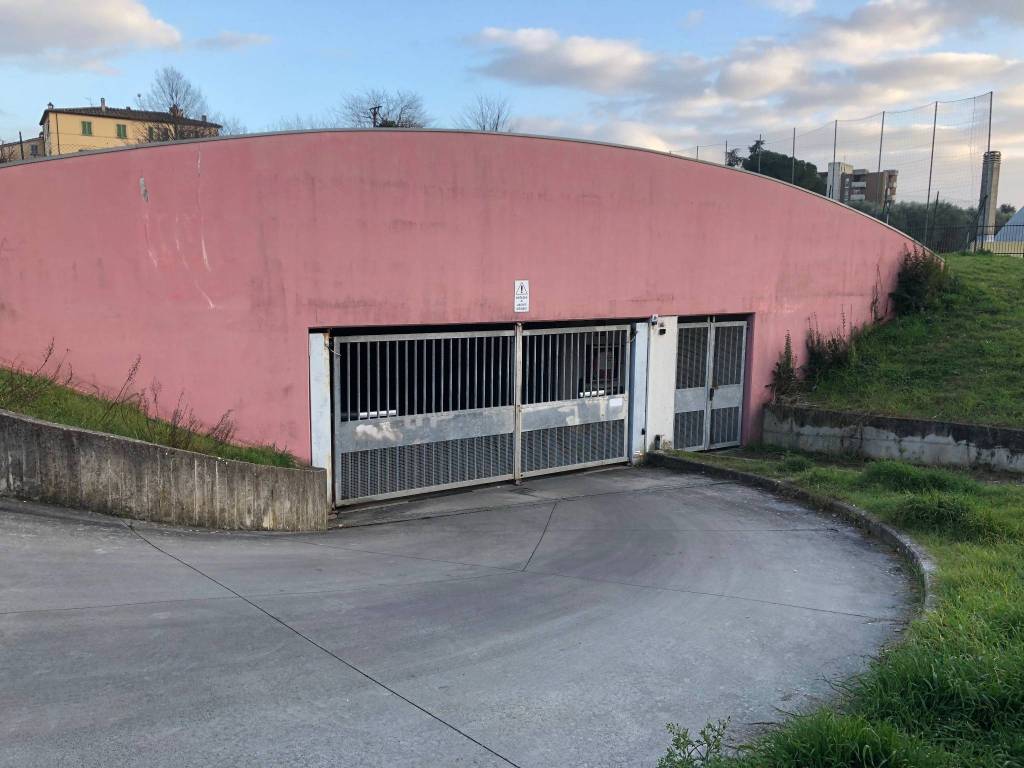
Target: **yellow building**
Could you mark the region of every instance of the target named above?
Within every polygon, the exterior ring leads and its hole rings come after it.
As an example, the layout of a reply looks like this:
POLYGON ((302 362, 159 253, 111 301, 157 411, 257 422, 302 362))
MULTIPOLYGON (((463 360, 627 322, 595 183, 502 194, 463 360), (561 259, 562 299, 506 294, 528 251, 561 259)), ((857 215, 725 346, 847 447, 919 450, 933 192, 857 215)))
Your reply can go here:
POLYGON ((39 158, 45 156, 45 145, 42 133, 39 136, 17 140, 8 143, 0 141, 0 163, 8 163, 39 158))
POLYGON ((207 137, 219 135, 220 125, 207 121, 205 114, 198 120, 186 117, 175 106, 168 112, 155 112, 136 109, 108 107, 102 98, 99 107, 56 108, 52 103, 48 104, 40 119, 45 155, 60 155, 89 150, 103 149, 145 143, 207 137))

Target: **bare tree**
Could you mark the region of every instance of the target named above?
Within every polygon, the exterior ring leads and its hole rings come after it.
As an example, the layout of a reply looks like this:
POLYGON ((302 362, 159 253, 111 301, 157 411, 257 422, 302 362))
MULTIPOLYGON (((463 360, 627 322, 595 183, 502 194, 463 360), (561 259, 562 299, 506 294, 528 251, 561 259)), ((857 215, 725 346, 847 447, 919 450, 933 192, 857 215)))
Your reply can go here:
POLYGON ((370 89, 360 93, 347 96, 336 112, 337 122, 349 127, 380 128, 420 128, 428 125, 430 120, 423 105, 421 96, 415 92, 402 90, 392 91, 377 89, 370 89))
POLYGON ((237 116, 228 115, 220 113, 214 113, 210 118, 211 122, 220 125, 218 135, 227 136, 243 135, 248 133, 248 129, 237 116))
POLYGON ((338 119, 330 115, 302 115, 297 113, 292 116, 282 117, 267 127, 267 131, 289 131, 312 130, 339 127, 338 119))
MULTIPOLYGON (((157 71, 147 94, 138 94, 136 100, 139 110, 167 115, 135 123, 135 139, 140 143, 171 141, 216 136, 221 132, 221 126, 215 121, 208 121, 209 108, 202 90, 190 81, 178 70, 172 67, 166 67, 157 71)), ((244 129, 237 120, 231 120, 232 125, 224 134, 244 129)))
POLYGON ((457 122, 459 127, 468 130, 499 132, 507 132, 513 130, 510 105, 507 98, 483 95, 477 95, 474 101, 463 110, 457 122))
POLYGON ((178 70, 172 67, 165 67, 157 71, 148 93, 137 95, 137 103, 139 108, 147 111, 164 112, 180 111, 182 116, 189 119, 197 119, 210 113, 206 99, 200 88, 192 83, 178 70))

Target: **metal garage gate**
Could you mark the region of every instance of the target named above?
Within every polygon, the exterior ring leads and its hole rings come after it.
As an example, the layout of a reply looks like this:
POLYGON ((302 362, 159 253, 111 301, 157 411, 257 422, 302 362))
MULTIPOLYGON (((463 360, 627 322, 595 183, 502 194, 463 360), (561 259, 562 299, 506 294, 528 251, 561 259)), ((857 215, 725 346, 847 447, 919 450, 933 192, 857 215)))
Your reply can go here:
POLYGON ((687 450, 701 450, 740 445, 747 325, 746 321, 708 321, 679 323, 676 365, 673 442, 674 447, 687 450))
POLYGON ((353 503, 622 461, 627 458, 629 325, 563 328, 350 336, 333 338, 334 502, 353 503))
POLYGON ((525 330, 522 339, 522 361, 523 371, 521 437, 522 454, 521 463, 522 477, 622 461, 627 457, 629 326, 588 327, 525 330))

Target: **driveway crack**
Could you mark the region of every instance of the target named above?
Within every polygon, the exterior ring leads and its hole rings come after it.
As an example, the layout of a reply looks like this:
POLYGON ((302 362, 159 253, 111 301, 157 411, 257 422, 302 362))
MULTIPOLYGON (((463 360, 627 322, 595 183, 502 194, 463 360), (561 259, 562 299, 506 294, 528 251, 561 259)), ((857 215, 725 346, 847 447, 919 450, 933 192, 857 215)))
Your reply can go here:
POLYGON ((126 527, 141 540, 166 556, 174 560, 229 592, 289 631, 351 670, 432 719, 514 768, 521 768, 519 765, 446 720, 405 696, 386 684, 329 649, 253 601, 186 561, 163 549, 138 531, 130 524, 125 523, 126 527))

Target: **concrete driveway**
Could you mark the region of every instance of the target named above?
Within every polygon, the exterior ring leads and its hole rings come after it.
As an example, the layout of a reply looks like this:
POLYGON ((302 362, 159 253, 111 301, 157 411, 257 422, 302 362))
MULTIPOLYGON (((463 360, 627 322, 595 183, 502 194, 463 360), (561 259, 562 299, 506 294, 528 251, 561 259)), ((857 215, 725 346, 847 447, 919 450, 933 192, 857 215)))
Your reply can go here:
POLYGON ((115 519, 0 500, 0 766, 27 766, 652 766, 667 746, 666 721, 697 727, 709 719, 732 717, 734 737, 830 695, 829 681, 855 674, 900 628, 914 604, 907 577, 897 557, 839 523, 746 487, 666 470, 615 468, 396 504, 351 519, 396 519, 402 522, 336 529, 320 535, 230 534, 136 525, 136 533, 115 519))

